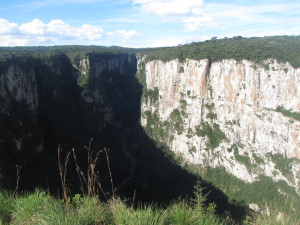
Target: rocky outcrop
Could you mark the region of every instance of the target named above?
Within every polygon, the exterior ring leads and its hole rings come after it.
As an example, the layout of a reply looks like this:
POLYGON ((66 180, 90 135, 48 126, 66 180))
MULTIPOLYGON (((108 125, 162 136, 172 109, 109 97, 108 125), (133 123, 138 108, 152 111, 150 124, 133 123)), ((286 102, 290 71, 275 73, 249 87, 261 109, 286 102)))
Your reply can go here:
POLYGON ((88 54, 85 58, 81 59, 77 68, 79 72, 79 77, 85 77, 85 82, 82 86, 81 95, 82 99, 88 104, 93 105, 103 117, 101 119, 101 129, 111 122, 122 106, 122 104, 126 103, 127 94, 121 92, 124 92, 124 88, 120 87, 123 85, 128 86, 134 77, 136 69, 136 57, 132 54, 108 54, 98 55, 88 54))
MULTIPOLYGON (((57 184, 56 175, 56 156, 57 146, 61 145, 63 149, 82 149, 93 137, 93 144, 98 148, 105 146, 109 148, 112 144, 105 135, 118 136, 118 134, 110 134, 118 129, 113 127, 113 123, 122 124, 126 118, 120 118, 124 115, 127 116, 126 112, 133 114, 131 99, 136 95, 126 91, 134 86, 136 66, 136 59, 134 55, 126 54, 87 54, 80 59, 77 66, 71 64, 70 58, 65 53, 50 53, 45 55, 17 57, 13 55, 7 59, 1 59, 0 64, 0 179, 0 186, 11 187, 15 185, 15 165, 21 165, 26 187, 46 186, 47 182, 54 186, 57 184), (102 130, 111 125, 110 129, 104 131, 102 130)), ((121 148, 118 156, 114 156, 115 160, 120 160, 126 165, 121 148)), ((114 142, 112 148, 116 149, 118 143, 114 142)))
POLYGON ((163 143, 186 163, 215 167, 221 166, 226 168, 226 171, 247 182, 254 182, 260 174, 271 177, 275 180, 283 180, 300 191, 300 162, 300 123, 299 119, 300 105, 300 69, 295 69, 288 63, 280 63, 275 60, 267 60, 259 65, 249 61, 224 60, 211 63, 208 59, 198 60, 186 59, 183 63, 176 60, 165 62, 157 60, 147 62, 145 57, 139 57, 139 68, 146 78, 146 87, 143 98, 141 122, 145 129, 156 141, 163 143))
MULTIPOLYGON (((7 71, 0 76, 0 97, 4 99, 4 101, 15 101, 20 103, 24 102, 28 107, 31 111, 35 111, 38 106, 38 100, 37 85, 35 72, 33 70, 27 71, 22 70, 18 65, 13 65, 13 64, 8 67, 7 71)), ((3 104, 0 105, 4 106, 3 104)))

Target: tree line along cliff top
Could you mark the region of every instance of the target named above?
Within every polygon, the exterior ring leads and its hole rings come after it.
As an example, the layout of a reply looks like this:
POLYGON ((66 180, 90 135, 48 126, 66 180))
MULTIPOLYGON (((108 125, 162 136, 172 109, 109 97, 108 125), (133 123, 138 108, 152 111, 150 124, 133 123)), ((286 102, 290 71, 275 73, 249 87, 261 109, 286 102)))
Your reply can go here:
POLYGON ((241 36, 235 36, 237 37, 220 39, 214 38, 211 40, 172 47, 152 48, 141 48, 137 49, 131 48, 125 48, 114 46, 109 47, 99 46, 80 46, 76 45, 72 46, 55 46, 43 47, 39 46, 35 47, 0 47, 0 61, 6 61, 9 59, 27 56, 32 56, 35 58, 42 58, 49 57, 63 53, 69 57, 74 64, 78 58, 83 58, 87 55, 92 54, 106 55, 104 54, 117 54, 124 53, 135 54, 139 53, 147 56, 146 61, 156 60, 169 61, 174 59, 178 59, 183 62, 186 58, 198 60, 203 59, 208 59, 214 62, 226 59, 235 59, 239 61, 244 59, 252 61, 256 63, 260 63, 264 60, 270 58, 278 60, 280 62, 289 62, 292 66, 296 68, 300 67, 300 36, 279 36, 257 37, 245 38, 241 36))
POLYGON ((211 40, 174 47, 147 50, 143 53, 147 55, 147 61, 156 60, 169 61, 177 58, 183 62, 186 58, 198 60, 203 59, 209 59, 213 62, 219 61, 225 59, 235 59, 239 61, 244 59, 252 61, 256 63, 260 63, 264 60, 270 58, 278 60, 280 62, 289 62, 292 66, 296 68, 300 67, 300 36, 279 36, 259 37, 245 38, 237 35, 236 37, 219 39, 214 38, 211 40))

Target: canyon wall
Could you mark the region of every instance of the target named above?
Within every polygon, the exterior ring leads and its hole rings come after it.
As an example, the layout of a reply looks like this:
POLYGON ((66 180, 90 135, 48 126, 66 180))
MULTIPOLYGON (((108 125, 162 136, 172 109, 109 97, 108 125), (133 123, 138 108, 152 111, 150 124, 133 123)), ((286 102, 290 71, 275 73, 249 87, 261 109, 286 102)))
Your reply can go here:
POLYGON ((34 187, 51 185, 55 187, 57 183, 57 149, 59 145, 66 151, 75 148, 80 154, 82 149, 93 139, 93 146, 98 149, 105 147, 111 147, 111 151, 115 153, 111 158, 123 166, 120 176, 127 172, 127 160, 116 140, 119 134, 118 128, 104 129, 115 124, 123 128, 125 117, 138 120, 140 116, 138 112, 139 106, 135 106, 136 110, 131 110, 134 105, 132 98, 138 98, 138 94, 128 90, 138 84, 134 76, 136 71, 136 55, 104 53, 100 54, 87 54, 83 57, 79 57, 78 65, 72 64, 71 59, 64 53, 50 53, 37 55, 32 54, 20 57, 13 55, 5 61, 0 61, 0 175, 0 186, 11 188, 15 186, 16 176, 16 165, 21 166, 21 187, 34 187), (110 139, 114 140, 113 148, 110 139))
POLYGON ((159 60, 147 61, 147 56, 140 56, 138 64, 139 76, 145 77, 144 92, 141 105, 141 123, 149 135, 157 142, 166 145, 184 163, 206 167, 224 167, 227 172, 246 182, 253 182, 259 179, 259 175, 265 175, 276 181, 283 180, 300 192, 300 119, 300 69, 293 68, 289 63, 280 63, 273 59, 266 60, 259 65, 246 60, 239 61, 227 59, 217 62, 211 62, 207 59, 199 60, 186 59, 182 63, 177 59, 165 62, 159 60))
POLYGON ((150 150, 144 150, 144 137, 139 140, 131 140, 130 149, 124 152, 124 136, 131 136, 134 132, 143 133, 139 121, 147 135, 154 140, 157 146, 166 146, 177 158, 181 166, 190 165, 201 172, 207 168, 225 168, 228 173, 247 183, 256 183, 262 174, 276 181, 285 182, 299 193, 300 179, 300 88, 300 70, 288 64, 269 59, 258 64, 245 60, 238 61, 227 59, 212 62, 208 59, 196 60, 191 59, 162 61, 158 60, 147 60, 147 55, 123 53, 90 53, 79 56, 74 62, 69 55, 62 53, 13 58, 0 65, 0 186, 15 187, 16 164, 22 166, 23 187, 47 186, 50 182, 56 189, 57 179, 56 156, 59 143, 65 150, 84 148, 92 138, 96 149, 109 148, 116 183, 121 182, 130 173, 131 157, 138 163, 152 165, 146 157, 150 150), (137 161, 144 154, 142 162, 137 161))

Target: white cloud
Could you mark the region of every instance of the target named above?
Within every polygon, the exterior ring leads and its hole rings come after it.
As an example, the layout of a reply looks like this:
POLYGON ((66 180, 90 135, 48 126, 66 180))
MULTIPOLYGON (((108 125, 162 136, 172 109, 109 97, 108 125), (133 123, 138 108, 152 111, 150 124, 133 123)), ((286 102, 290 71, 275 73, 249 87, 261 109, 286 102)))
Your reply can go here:
POLYGON ((35 19, 27 23, 21 24, 19 25, 0 18, 0 34, 2 34, 0 37, 0 46, 38 45, 53 44, 73 44, 77 43, 86 44, 90 44, 99 43, 99 41, 103 41, 106 37, 110 37, 114 36, 120 39, 119 41, 127 40, 138 34, 135 30, 120 30, 113 32, 105 32, 101 27, 84 24, 80 26, 72 26, 62 20, 53 20, 48 23, 44 23, 39 19, 35 19))
POLYGON ((133 0, 133 5, 141 5, 141 9, 144 11, 149 12, 160 15, 180 15, 198 12, 198 8, 203 5, 203 0, 133 0))
POLYGON ((133 30, 125 31, 127 30, 119 30, 115 32, 115 33, 120 35, 124 37, 125 40, 127 40, 138 34, 137 31, 133 30))
POLYGON ((37 19, 35 19, 31 21, 31 22, 23 24, 19 26, 19 31, 24 34, 35 35, 44 35, 47 25, 48 24, 44 24, 41 20, 37 19))
POLYGON ((17 37, 10 35, 0 35, 0 45, 3 46, 25 46, 29 44, 29 40, 25 38, 17 37))
POLYGON ((18 29, 18 25, 14 23, 11 23, 7 20, 0 18, 0 34, 6 34, 15 33, 18 29))
POLYGON ((247 6, 243 5, 235 4, 211 4, 209 3, 205 5, 204 12, 212 16, 216 19, 224 23, 239 24, 252 24, 256 23, 261 24, 264 22, 267 22, 275 24, 278 22, 288 20, 299 22, 292 18, 299 15, 300 11, 300 3, 291 1, 288 3, 271 3, 273 4, 260 3, 252 4, 247 6))
POLYGON ((203 13, 202 7, 204 3, 204 0, 133 0, 132 3, 134 5, 140 5, 142 11, 165 17, 170 16, 176 16, 175 21, 180 21, 185 24, 186 28, 190 30, 195 30, 200 27, 212 27, 216 26, 216 24, 211 17, 203 13))
POLYGON ((206 15, 201 15, 203 16, 195 16, 189 17, 183 20, 185 23, 186 27, 190 30, 195 30, 199 27, 216 27, 217 25, 212 19, 212 18, 206 15))

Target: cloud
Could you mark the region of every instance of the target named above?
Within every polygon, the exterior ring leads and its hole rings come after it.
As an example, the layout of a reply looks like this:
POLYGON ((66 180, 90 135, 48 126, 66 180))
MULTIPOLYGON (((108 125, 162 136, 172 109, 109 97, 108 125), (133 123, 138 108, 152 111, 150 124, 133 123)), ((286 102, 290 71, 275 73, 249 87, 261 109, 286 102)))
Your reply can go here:
POLYGON ((48 23, 44 23, 39 19, 35 19, 27 23, 21 24, 12 23, 7 20, 0 18, 0 46, 38 45, 65 44, 73 44, 78 43, 91 44, 98 43, 108 37, 114 37, 119 38, 119 41, 127 40, 138 34, 135 30, 120 30, 112 32, 105 32, 101 27, 97 26, 93 26, 88 24, 84 24, 80 26, 72 26, 64 21, 59 19, 53 20, 48 23))
POLYGON ((8 34, 15 33, 18 29, 18 25, 14 23, 10 23, 10 22, 4 19, 0 18, 0 34, 5 35, 3 34, 8 34))
POLYGON ((300 10, 300 3, 292 2, 288 3, 274 3, 270 4, 264 3, 255 3, 245 6, 246 5, 235 4, 209 3, 205 5, 204 12, 212 16, 216 19, 228 24, 229 23, 236 24, 241 23, 245 24, 252 23, 250 24, 267 22, 275 24, 283 20, 285 24, 287 20, 294 20, 290 18, 292 17, 299 16, 300 10))
POLYGON ((187 28, 187 29, 191 30, 195 30, 199 27, 217 27, 217 25, 213 20, 212 18, 204 14, 205 15, 199 16, 195 16, 189 17, 183 20, 187 28))
POLYGON ((216 26, 216 24, 211 17, 204 13, 203 12, 202 7, 204 3, 204 0, 133 0, 132 3, 134 5, 139 5, 142 11, 165 17, 169 16, 176 16, 181 18, 175 18, 174 20, 178 21, 178 20, 185 24, 186 28, 189 30, 195 30, 201 27, 211 27, 216 26))
POLYGON ((115 33, 120 35, 124 37, 125 40, 127 40, 138 34, 137 31, 133 30, 125 31, 127 30, 119 30, 115 32, 115 33))
POLYGON ((203 0, 133 0, 132 4, 135 5, 141 5, 141 9, 144 11, 164 16, 165 15, 180 15, 192 13, 195 14, 199 13, 198 8, 203 5, 203 0))
POLYGON ((23 4, 17 5, 16 5, 13 7, 25 8, 25 11, 31 12, 29 11, 49 6, 61 6, 69 4, 83 4, 99 2, 103 1, 105 0, 45 0, 41 1, 35 1, 23 4))
POLYGON ((37 19, 35 19, 31 21, 31 22, 23 24, 20 26, 19 27, 19 31, 24 34, 35 35, 44 35, 45 31, 47 27, 47 24, 44 24, 41 20, 37 19))

